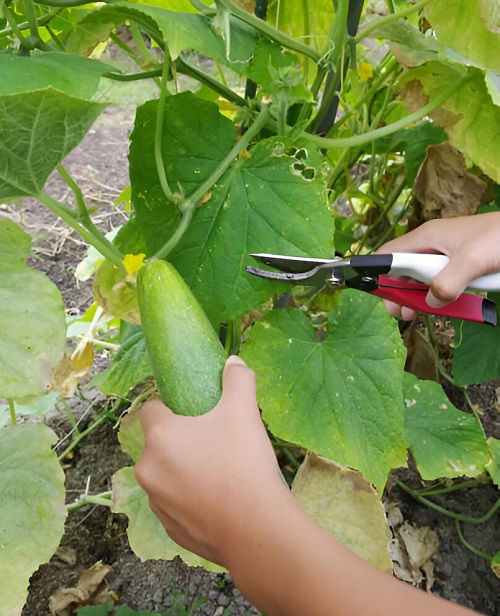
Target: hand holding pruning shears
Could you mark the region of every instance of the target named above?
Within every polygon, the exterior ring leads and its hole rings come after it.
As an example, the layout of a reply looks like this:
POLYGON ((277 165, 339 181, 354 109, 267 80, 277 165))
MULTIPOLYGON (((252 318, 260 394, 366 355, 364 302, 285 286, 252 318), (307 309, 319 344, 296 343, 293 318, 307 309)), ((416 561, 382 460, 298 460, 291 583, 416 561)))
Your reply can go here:
POLYGON ((430 221, 414 231, 381 247, 378 254, 326 259, 267 254, 252 254, 256 260, 281 271, 277 272, 250 266, 246 268, 249 273, 273 280, 302 285, 345 287, 355 288, 382 297, 392 314, 410 318, 418 311, 496 325, 496 310, 493 302, 480 296, 462 292, 466 287, 478 291, 500 291, 500 213, 492 213, 479 216, 430 221), (405 280, 400 277, 410 277, 412 281, 405 280))

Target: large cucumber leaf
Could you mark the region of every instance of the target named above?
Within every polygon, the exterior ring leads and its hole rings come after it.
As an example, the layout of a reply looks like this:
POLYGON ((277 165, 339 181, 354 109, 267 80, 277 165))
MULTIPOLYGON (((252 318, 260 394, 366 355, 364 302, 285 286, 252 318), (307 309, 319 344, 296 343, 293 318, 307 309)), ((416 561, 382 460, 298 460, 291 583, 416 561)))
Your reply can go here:
MULTIPOLYGON (((482 383, 500 378, 500 327, 493 327, 483 324, 474 323, 466 321, 455 321, 455 337, 453 359, 453 377, 456 385, 466 385, 482 383)), ((500 293, 490 293, 489 297, 497 304, 497 317, 500 321, 500 293)))
POLYGON ((402 400, 402 379, 405 351, 395 322, 376 298, 358 291, 347 290, 342 292, 337 304, 329 315, 327 331, 321 341, 306 315, 298 310, 276 310, 265 314, 252 329, 242 349, 242 356, 257 373, 257 396, 266 423, 276 436, 307 448, 336 462, 357 469, 381 491, 384 487, 389 470, 407 463, 402 400))
POLYGON ((1 505, 0 524, 0 595, 1 599, 0 613, 6 616, 20 616, 26 598, 29 579, 39 565, 49 560, 55 551, 63 534, 66 511, 64 504, 64 474, 51 447, 56 440, 56 435, 43 424, 31 425, 27 424, 0 429, 0 501, 1 505))
POLYGON ((127 529, 127 534, 131 548, 141 560, 158 559, 170 560, 179 555, 185 563, 191 566, 199 566, 211 571, 220 572, 225 570, 221 567, 194 554, 177 545, 168 535, 159 520, 150 509, 147 495, 136 481, 133 467, 125 467, 116 472, 113 476, 113 503, 112 508, 113 512, 126 514, 129 521, 127 529))
POLYGON ((63 92, 49 87, 44 89, 18 94, 0 96, 0 116, 3 120, 0 124, 0 199, 5 199, 29 195, 35 195, 41 191, 48 176, 55 167, 82 139, 96 118, 106 105, 91 102, 70 96, 63 92))
POLYGON ((424 13, 435 31, 442 51, 453 60, 461 62, 500 73, 500 36, 492 29, 494 11, 496 11, 496 28, 499 28, 498 9, 498 0, 440 0, 436 2, 432 2, 424 9, 424 13), (447 49, 451 47, 451 55, 447 49), (496 3, 497 9, 493 8, 496 3))
POLYGON ((31 269, 24 264, 30 245, 29 236, 10 220, 0 217, 0 294, 0 398, 22 399, 40 396, 47 391, 53 370, 64 354, 66 325, 63 301, 57 288, 48 278, 39 272, 31 269))
POLYGON ((389 553, 390 532, 385 518, 384 509, 379 495, 359 472, 343 468, 330 461, 309 452, 296 475, 292 487, 292 494, 306 512, 325 530, 331 534, 339 541, 375 567, 385 572, 392 572, 392 565, 389 553))
POLYGON ((420 380, 408 373, 404 374, 404 392, 406 411, 406 423, 408 443, 420 473, 424 479, 430 480, 444 477, 455 478, 463 475, 474 477, 484 472, 489 456, 485 436, 480 424, 474 415, 456 409, 446 396, 438 383, 420 380))
POLYGON ((0 81, 0 96, 29 92, 50 87, 77 98, 90 99, 96 91, 102 75, 113 70, 113 67, 100 61, 87 58, 67 53, 55 52, 47 52, 29 56, 24 56, 7 53, 0 53, 0 73, 3 77, 0 81))
MULTIPOLYGON (((259 143, 229 169, 206 196, 207 200, 195 212, 189 228, 169 258, 187 282, 213 323, 240 316, 284 286, 254 277, 245 272, 245 265, 252 263, 249 252, 269 252, 298 255, 333 255, 333 219, 328 209, 325 182, 321 172, 322 158, 316 152, 282 138, 273 138, 259 143)), ((208 177, 233 146, 235 138, 233 123, 219 113, 215 104, 197 98, 189 92, 167 98, 166 104, 162 151, 167 176, 173 189, 180 188, 188 196, 208 177)), ((139 108, 133 133, 130 154, 130 169, 133 205, 151 254, 158 250, 178 226, 181 217, 175 206, 167 201, 159 185, 153 147, 157 103, 152 101, 139 108)))
MULTIPOLYGON (((451 144, 454 146, 495 181, 500 183, 500 168, 498 164, 500 157, 500 139, 498 139, 498 128, 500 124, 500 107, 496 106, 487 90, 483 74, 479 69, 469 68, 467 73, 471 79, 465 83, 436 110, 430 114, 433 120, 446 130, 451 144)), ((419 67, 412 69, 405 74, 405 81, 420 80, 425 93, 431 100, 445 89, 450 87, 466 74, 442 63, 429 62, 419 67)), ((424 104, 427 100, 421 100, 417 106, 424 104)))

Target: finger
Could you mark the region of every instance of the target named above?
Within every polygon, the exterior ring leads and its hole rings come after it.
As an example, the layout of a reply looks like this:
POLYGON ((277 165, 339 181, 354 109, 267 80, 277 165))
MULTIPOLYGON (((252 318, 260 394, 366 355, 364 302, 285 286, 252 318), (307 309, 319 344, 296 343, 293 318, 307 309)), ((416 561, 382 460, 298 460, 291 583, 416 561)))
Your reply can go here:
POLYGON ((241 405, 241 402, 251 402, 243 406, 257 409, 256 398, 256 381, 255 374, 239 356, 231 355, 226 362, 223 375, 223 391, 220 403, 224 403, 224 407, 229 402, 228 406, 236 402, 241 405))
POLYGON ((383 300, 386 309, 389 314, 395 317, 400 317, 401 315, 401 306, 398 304, 392 301, 388 300, 383 300))
POLYGON ((153 399, 145 403, 139 410, 139 417, 141 425, 145 434, 146 438, 151 431, 159 425, 165 425, 171 418, 175 414, 158 399, 153 399))
POLYGON ((416 229, 398 238, 396 238, 382 245, 377 251, 378 254, 385 254, 399 252, 432 253, 441 252, 442 234, 437 228, 439 225, 439 221, 429 221, 416 229))
POLYGON ((457 256, 453 256, 445 267, 435 276, 433 280, 426 298, 427 304, 434 308, 439 308, 446 305, 458 297, 469 283, 472 280, 477 276, 477 267, 472 260, 468 260, 457 256))
POLYGON ((406 321, 410 321, 414 319, 416 316, 417 312, 413 309, 409 308, 405 306, 401 306, 401 315, 402 319, 406 321))

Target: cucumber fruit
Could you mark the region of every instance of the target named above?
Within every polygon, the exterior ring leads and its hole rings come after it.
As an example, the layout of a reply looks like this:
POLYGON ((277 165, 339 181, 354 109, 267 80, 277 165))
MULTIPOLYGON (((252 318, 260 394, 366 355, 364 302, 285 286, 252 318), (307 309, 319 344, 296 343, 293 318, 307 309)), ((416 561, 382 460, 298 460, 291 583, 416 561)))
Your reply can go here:
POLYGON ((226 354, 210 322, 186 283, 171 264, 161 259, 146 263, 139 272, 138 279, 139 308, 146 343, 161 399, 167 405, 177 414, 188 415, 200 415, 208 411, 216 405, 221 395, 221 380, 226 354))

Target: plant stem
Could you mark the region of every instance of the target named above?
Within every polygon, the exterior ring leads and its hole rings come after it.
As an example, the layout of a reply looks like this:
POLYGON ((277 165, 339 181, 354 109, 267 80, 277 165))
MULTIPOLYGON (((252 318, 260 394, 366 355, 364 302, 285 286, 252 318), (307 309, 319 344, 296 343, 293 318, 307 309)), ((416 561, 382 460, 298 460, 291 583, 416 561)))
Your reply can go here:
POLYGON ((111 507, 112 503, 111 499, 112 495, 112 491, 108 491, 95 495, 83 495, 78 499, 74 502, 66 505, 66 509, 69 513, 77 510, 87 505, 92 504, 100 505, 108 507, 111 507))
POLYGON ((118 81, 130 81, 141 80, 158 77, 162 75, 162 69, 156 69, 154 70, 132 74, 128 74, 114 73, 112 72, 104 74, 103 76, 110 79, 118 81))
POLYGON ((476 479, 472 479, 457 483, 447 487, 439 488, 426 488, 418 490, 418 494, 422 496, 431 496, 444 494, 467 488, 475 487, 482 484, 476 479))
POLYGON ((500 498, 498 499, 486 514, 479 518, 474 518, 453 512, 448 510, 420 495, 417 491, 412 489, 397 478, 394 478, 396 484, 413 498, 432 509, 446 516, 462 522, 466 522, 477 525, 487 522, 496 512, 500 507, 500 498))
POLYGON ((34 196, 42 203, 55 214, 62 219, 101 254, 115 265, 120 272, 125 273, 121 253, 111 244, 107 240, 103 242, 100 236, 94 235, 75 215, 73 211, 64 204, 45 193, 41 192, 34 196))
MULTIPOLYGON (((61 7, 63 8, 80 6, 85 4, 89 4, 89 0, 33 0, 38 4, 49 6, 61 7)), ((99 0, 101 2, 110 3, 110 0, 99 0)))
POLYGON ((107 247, 111 252, 115 253, 116 257, 121 261, 122 257, 121 253, 117 249, 94 224, 90 216, 81 188, 71 175, 66 170, 61 163, 56 168, 61 177, 72 191, 74 196, 78 211, 78 219, 88 231, 92 233, 98 241, 107 247))
POLYGON ((445 101, 461 87, 471 79, 470 75, 461 79, 453 85, 447 88, 423 107, 422 108, 395 122, 360 135, 344 138, 332 139, 304 132, 302 135, 312 142, 323 148, 341 148, 364 144, 374 140, 391 134, 409 125, 422 119, 445 101))
POLYGON ((174 233, 164 245, 151 259, 159 259, 167 257, 180 240, 188 228, 192 218, 194 210, 199 202, 231 165, 240 152, 244 149, 266 124, 269 114, 268 108, 264 106, 252 124, 208 178, 201 184, 197 190, 180 205, 181 210, 183 214, 179 225, 174 233))
POLYGON ((31 36, 35 39, 40 39, 38 29, 38 25, 37 21, 34 7, 33 0, 24 0, 24 6, 25 12, 29 25, 31 36))
POLYGON ((13 426, 17 425, 17 420, 15 410, 14 402, 12 399, 8 399, 8 403, 10 416, 11 425, 13 426))
POLYGON ((247 101, 229 88, 212 77, 192 66, 179 57, 174 63, 177 71, 193 78, 214 91, 227 100, 241 106, 247 106, 247 101))
POLYGON ((268 38, 287 48, 307 56, 317 63, 320 61, 321 57, 317 51, 308 45, 302 43, 290 36, 280 31, 264 21, 240 7, 230 0, 216 0, 216 4, 222 7, 228 11, 233 15, 254 28, 268 38))
POLYGON ((434 0, 422 0, 420 2, 410 6, 408 8, 396 13, 391 13, 391 14, 374 20, 367 25, 363 30, 359 32, 355 38, 356 43, 358 43, 372 32, 383 26, 396 20, 407 16, 422 9, 434 0))
POLYGON ((459 537, 464 546, 476 555, 484 559, 489 563, 491 562, 492 558, 489 554, 487 554, 476 548, 467 542, 462 532, 461 526, 459 520, 455 520, 455 526, 459 537))
POLYGON ((109 418, 107 413, 103 413, 98 417, 84 430, 78 433, 69 445, 63 451, 59 456, 58 454, 58 460, 63 460, 80 442, 84 438, 103 422, 109 418))
POLYGON ((173 193, 169 187, 162 156, 162 138, 165 102, 167 95, 170 95, 167 88, 168 73, 170 62, 170 57, 167 46, 165 47, 161 82, 160 89, 160 95, 157 107, 154 149, 155 161, 160 184, 165 197, 174 204, 178 204, 182 196, 178 193, 173 193))
POLYGON ((388 9, 390 12, 391 13, 395 13, 395 11, 394 0, 386 0, 386 2, 388 9))
POLYGON ((15 16, 10 7, 4 4, 4 12, 6 20, 9 25, 12 32, 17 38, 20 42, 21 46, 27 49, 32 49, 34 47, 22 33, 19 28, 15 19, 15 16))
POLYGON ((65 51, 65 49, 64 45, 51 27, 48 23, 45 27, 52 39, 56 45, 61 51, 65 51))
MULTIPOLYGON (((60 13, 63 9, 56 9, 37 19, 36 22, 38 27, 44 26, 60 13)), ((16 29, 19 31, 30 29, 30 23, 28 21, 18 24, 16 22, 16 29)), ((16 33, 12 28, 5 28, 4 30, 0 30, 0 37, 10 35, 16 33)))

